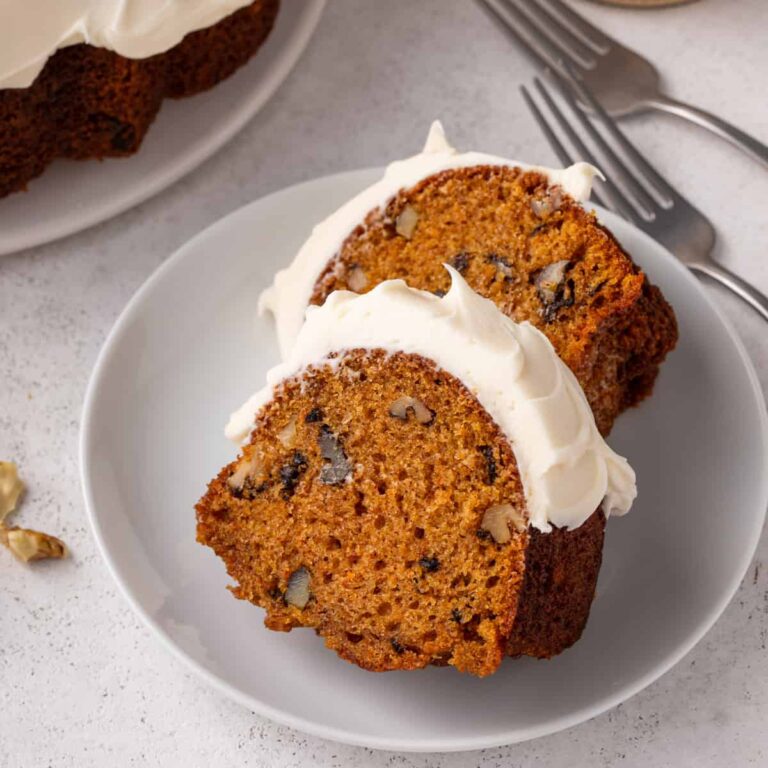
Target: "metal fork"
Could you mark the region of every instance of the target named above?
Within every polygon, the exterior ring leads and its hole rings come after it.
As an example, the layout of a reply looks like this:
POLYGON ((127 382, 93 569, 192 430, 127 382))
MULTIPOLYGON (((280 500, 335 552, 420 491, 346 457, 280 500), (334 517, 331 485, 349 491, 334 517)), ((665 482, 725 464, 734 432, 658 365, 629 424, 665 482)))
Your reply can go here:
POLYGON ((762 164, 768 167, 768 146, 722 119, 708 112, 668 97, 661 90, 659 73, 650 61, 611 38, 559 0, 478 0, 479 4, 505 33, 523 48, 539 68, 554 70, 566 79, 580 81, 588 86, 610 114, 619 117, 652 109, 668 112, 703 126, 731 143, 762 164))
MULTIPOLYGON (((597 202, 627 218, 669 249, 672 253, 693 271, 714 278, 747 302, 768 321, 768 297, 736 275, 714 261, 711 255, 717 234, 708 219, 684 198, 657 172, 631 143, 585 85, 578 81, 575 86, 578 101, 587 105, 594 120, 621 152, 615 151, 580 108, 567 85, 558 79, 558 92, 576 119, 576 123, 599 151, 604 163, 597 160, 540 79, 536 77, 533 82, 541 98, 554 118, 554 122, 567 137, 582 159, 606 170, 609 177, 601 187, 601 193, 592 196, 597 202)), ((521 85, 522 96, 562 164, 570 165, 575 161, 525 87, 521 85)))

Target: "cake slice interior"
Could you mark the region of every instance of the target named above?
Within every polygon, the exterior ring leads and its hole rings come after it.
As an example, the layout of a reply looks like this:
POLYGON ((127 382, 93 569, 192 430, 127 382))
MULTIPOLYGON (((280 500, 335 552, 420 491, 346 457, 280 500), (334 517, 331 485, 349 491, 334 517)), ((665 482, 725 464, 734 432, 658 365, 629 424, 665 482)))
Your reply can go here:
POLYGON ((266 626, 279 631, 305 625, 314 628, 339 655, 369 670, 408 669, 443 663, 481 676, 495 671, 504 653, 524 576, 527 533, 525 501, 511 448, 499 429, 458 380, 418 356, 358 350, 344 355, 334 366, 317 367, 284 384, 264 412, 242 456, 219 474, 198 506, 198 538, 222 557, 237 584, 233 593, 266 609, 266 626), (505 504, 516 522, 498 544, 482 522, 488 509, 505 504))

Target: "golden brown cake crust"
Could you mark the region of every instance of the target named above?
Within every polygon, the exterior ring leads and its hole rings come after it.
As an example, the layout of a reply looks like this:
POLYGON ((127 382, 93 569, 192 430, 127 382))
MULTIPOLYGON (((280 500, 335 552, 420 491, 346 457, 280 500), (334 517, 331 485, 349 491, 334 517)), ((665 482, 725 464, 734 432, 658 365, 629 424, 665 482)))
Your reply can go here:
POLYGON ((334 290, 346 288, 363 293, 385 279, 402 278, 413 287, 440 293, 449 289, 449 278, 442 264, 449 263, 459 270, 473 289, 492 300, 515 321, 529 321, 541 329, 581 383, 602 433, 607 434, 617 414, 650 393, 660 362, 675 343, 678 334, 672 309, 598 220, 537 172, 505 167, 481 166, 443 171, 396 195, 383 210, 374 210, 346 240, 341 249, 319 277, 311 301, 318 305, 334 290))
POLYGON ((550 658, 572 645, 580 638, 590 611, 600 570, 606 520, 602 512, 598 511, 578 528, 572 530, 554 529, 546 534, 532 528, 526 558, 526 574, 513 631, 508 641, 507 651, 510 656, 526 655, 541 658, 550 658))
MULTIPOLYGON (((379 671, 448 664, 480 676, 495 671, 512 635, 524 653, 550 655, 575 638, 550 632, 554 622, 581 628, 586 620, 591 599, 559 604, 537 623, 527 620, 525 630, 515 624, 520 593, 538 601, 553 586, 530 582, 524 571, 544 575, 560 567, 544 560, 555 555, 578 568, 599 566, 602 537, 578 537, 578 547, 598 549, 571 558, 566 536, 557 549, 528 546, 538 535, 527 530, 524 495, 511 446, 492 419, 459 381, 419 356, 358 350, 344 354, 335 370, 325 365, 284 383, 262 413, 241 457, 221 471, 197 506, 198 541, 213 548, 237 584, 233 593, 266 609, 265 625, 274 630, 313 627, 340 656, 368 670, 379 671), (507 543, 498 543, 483 526, 485 511, 497 504, 511 504, 518 518, 507 543), (392 417, 393 404, 404 396, 417 398, 427 409, 418 420, 415 411, 392 417), (309 578, 310 600, 298 608, 291 586, 299 574, 309 578), (323 458, 322 440, 341 453, 333 461, 323 458), (333 475, 334 463, 340 463, 348 479, 333 475)), ((577 576, 585 583, 596 578, 596 572, 577 576)))
POLYGON ((177 98, 192 95, 212 87, 246 63, 261 45, 271 30, 279 7, 279 0, 257 0, 209 28, 190 33, 178 45, 166 52, 144 59, 129 59, 108 50, 81 44, 60 49, 48 61, 30 88, 0 90, 0 197, 26 188, 27 183, 57 157, 81 159, 131 155, 137 151, 164 98, 177 98))

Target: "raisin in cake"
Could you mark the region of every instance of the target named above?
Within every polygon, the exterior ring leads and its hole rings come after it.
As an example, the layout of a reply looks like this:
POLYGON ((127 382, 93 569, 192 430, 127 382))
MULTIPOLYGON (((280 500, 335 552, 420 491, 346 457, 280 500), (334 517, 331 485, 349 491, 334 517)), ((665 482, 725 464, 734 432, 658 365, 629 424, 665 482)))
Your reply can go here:
POLYGON ((235 584, 233 594, 264 608, 269 629, 312 628, 343 658, 373 672, 444 664, 481 676, 494 672, 505 654, 551 657, 577 640, 587 619, 600 564, 606 515, 626 513, 635 495, 634 472, 604 442, 576 379, 541 332, 529 323, 516 324, 472 290, 455 270, 452 286, 444 298, 409 288, 402 280, 385 281, 364 296, 344 291, 332 293, 322 307, 313 307, 286 361, 268 374, 268 384, 231 417, 228 435, 244 444, 238 458, 220 471, 197 506, 197 539, 221 556, 235 584))
POLYGON ((596 216, 580 204, 587 199, 595 169, 582 162, 563 170, 530 167, 502 158, 475 152, 457 153, 446 141, 440 124, 435 123, 423 153, 389 166, 383 179, 356 197, 317 227, 290 267, 277 274, 274 285, 262 297, 259 307, 275 312, 282 353, 289 352, 308 304, 322 304, 331 292, 342 288, 364 293, 385 279, 402 278, 415 287, 441 294, 449 287, 443 263, 452 264, 478 293, 492 300, 515 321, 529 321, 543 331, 582 385, 601 431, 607 435, 617 414, 650 393, 662 360, 675 343, 678 332, 671 307, 596 216))
POLYGON ((174 0, 151 2, 144 0, 71 0, 44 4, 39 0, 0 0, 0 197, 22 189, 57 157, 82 159, 135 154, 164 99, 189 96, 213 87, 248 61, 271 32, 280 0, 174 0))

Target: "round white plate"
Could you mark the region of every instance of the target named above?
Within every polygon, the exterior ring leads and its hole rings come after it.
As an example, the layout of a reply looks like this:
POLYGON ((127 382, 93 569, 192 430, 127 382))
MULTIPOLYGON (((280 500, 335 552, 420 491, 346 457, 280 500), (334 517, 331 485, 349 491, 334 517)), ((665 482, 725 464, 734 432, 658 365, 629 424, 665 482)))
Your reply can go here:
POLYGON ((31 181, 27 191, 0 198, 0 255, 49 242, 82 230, 123 212, 161 191, 206 160, 238 132, 268 99, 286 77, 306 46, 320 18, 326 0, 283 1, 270 36, 250 62, 210 91, 180 100, 165 100, 138 153, 127 158, 111 158, 101 162, 57 160, 39 177, 31 181))
POLYGON ((229 413, 263 383, 265 371, 278 360, 271 321, 256 319, 256 298, 278 268, 287 264, 315 222, 380 175, 368 169, 324 178, 278 192, 239 210, 198 235, 159 268, 129 304, 104 345, 85 402, 81 440, 82 479, 91 523, 103 555, 129 602, 168 647, 211 684, 261 715, 323 737, 382 749, 436 751, 475 749, 525 740, 575 725, 625 700, 667 671, 705 634, 732 597, 753 555, 768 504, 768 432, 765 406, 754 371, 739 341, 692 276, 658 244, 614 215, 600 212, 605 222, 663 290, 678 314, 681 343, 665 364, 652 399, 620 418, 609 442, 631 460, 639 478, 639 499, 629 516, 610 521, 598 594, 586 632, 574 647, 552 661, 508 660, 494 676, 479 680, 447 668, 373 675, 340 660, 308 629, 285 634, 266 631, 261 610, 230 596, 224 567, 209 549, 196 544, 194 505, 211 477, 237 453, 222 435, 229 413))

